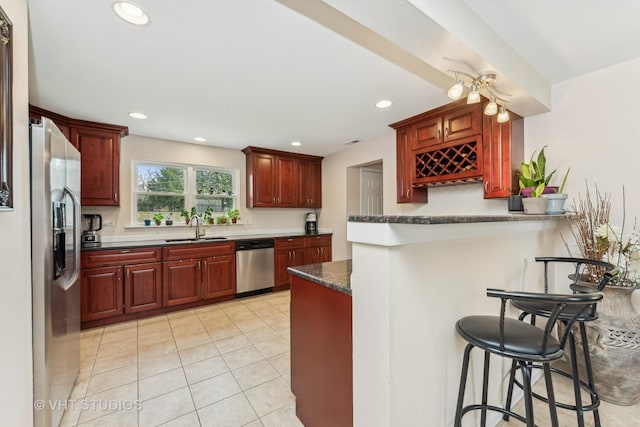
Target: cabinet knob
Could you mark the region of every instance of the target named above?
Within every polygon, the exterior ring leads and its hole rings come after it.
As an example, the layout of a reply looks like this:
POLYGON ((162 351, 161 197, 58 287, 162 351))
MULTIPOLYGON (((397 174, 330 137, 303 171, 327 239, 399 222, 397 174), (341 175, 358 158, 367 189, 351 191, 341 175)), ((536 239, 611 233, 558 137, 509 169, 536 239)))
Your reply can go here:
POLYGON ((410 191, 412 190, 408 189, 407 189, 406 193, 406 197, 409 198, 410 198, 410 191))
POLYGON ((441 131, 439 128, 437 131, 437 139, 440 140, 441 138, 441 131))
POLYGON ((449 131, 447 127, 445 127, 445 137, 447 137, 449 135, 449 131))

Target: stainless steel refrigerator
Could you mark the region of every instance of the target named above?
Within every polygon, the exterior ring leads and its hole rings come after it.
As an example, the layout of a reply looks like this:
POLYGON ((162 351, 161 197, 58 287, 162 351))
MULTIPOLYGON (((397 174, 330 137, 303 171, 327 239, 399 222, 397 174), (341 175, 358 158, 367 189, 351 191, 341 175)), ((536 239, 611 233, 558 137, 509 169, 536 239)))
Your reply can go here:
POLYGON ((50 119, 43 118, 40 124, 31 124, 31 223, 34 379, 34 425, 39 426, 58 426, 79 371, 80 359, 80 282, 79 278, 80 234, 80 154, 50 119))

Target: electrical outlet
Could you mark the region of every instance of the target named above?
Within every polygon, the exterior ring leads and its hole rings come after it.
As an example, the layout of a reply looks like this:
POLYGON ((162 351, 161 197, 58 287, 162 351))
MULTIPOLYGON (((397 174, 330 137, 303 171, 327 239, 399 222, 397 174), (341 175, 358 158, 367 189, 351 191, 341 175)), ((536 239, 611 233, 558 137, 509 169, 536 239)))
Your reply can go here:
POLYGON ((250 225, 252 224, 252 217, 248 216, 246 216, 245 219, 245 224, 250 225))
POLYGON ((106 220, 104 221, 103 222, 103 226, 110 227, 114 227, 115 225, 115 220, 106 220))

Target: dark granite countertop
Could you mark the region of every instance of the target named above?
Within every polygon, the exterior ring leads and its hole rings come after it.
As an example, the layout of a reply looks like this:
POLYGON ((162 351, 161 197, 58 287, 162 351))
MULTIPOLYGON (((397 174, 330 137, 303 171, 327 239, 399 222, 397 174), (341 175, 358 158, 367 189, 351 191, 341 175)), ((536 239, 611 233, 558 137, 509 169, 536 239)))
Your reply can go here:
POLYGON ((352 264, 351 260, 343 260, 316 264, 312 264, 287 268, 290 273, 329 288, 348 295, 351 295, 350 279, 352 270, 352 264))
POLYGON ((454 215, 416 216, 397 216, 389 215, 375 216, 353 215, 349 216, 348 222, 373 223, 410 224, 450 224, 473 223, 498 222, 530 221, 551 220, 555 220, 565 218, 569 218, 572 214, 544 215, 532 215, 521 213, 504 214, 490 215, 486 214, 454 215))
POLYGON ((213 235, 194 241, 187 240, 179 241, 174 241, 181 237, 170 237, 167 239, 157 239, 132 241, 104 242, 95 246, 82 246, 81 251, 88 251, 118 249, 128 249, 148 247, 177 245, 192 244, 206 244, 223 243, 229 241, 258 239, 281 238, 310 237, 324 235, 331 235, 332 233, 304 234, 304 232, 296 233, 288 233, 259 234, 243 235, 235 235, 221 236, 225 239, 212 239, 213 235))

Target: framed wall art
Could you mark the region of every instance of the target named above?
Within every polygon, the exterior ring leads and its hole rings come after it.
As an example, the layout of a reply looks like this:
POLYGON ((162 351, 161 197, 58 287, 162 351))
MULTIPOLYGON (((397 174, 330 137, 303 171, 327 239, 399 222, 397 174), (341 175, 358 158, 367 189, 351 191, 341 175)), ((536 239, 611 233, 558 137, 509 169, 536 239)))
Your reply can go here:
POLYGON ((13 209, 12 178, 12 137, 13 135, 12 128, 12 26, 11 22, 0 7, 0 211, 13 209))

